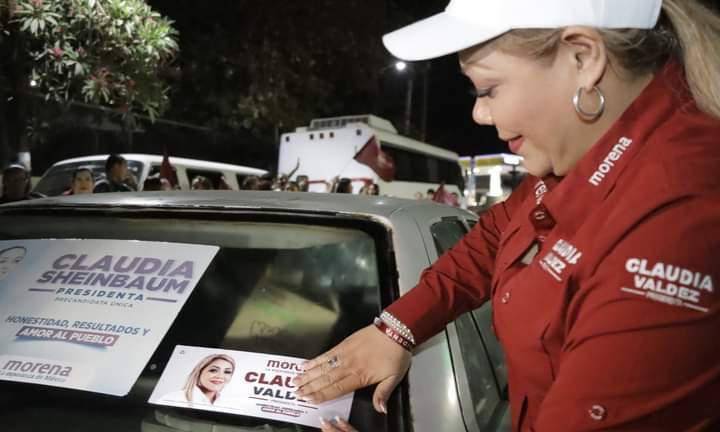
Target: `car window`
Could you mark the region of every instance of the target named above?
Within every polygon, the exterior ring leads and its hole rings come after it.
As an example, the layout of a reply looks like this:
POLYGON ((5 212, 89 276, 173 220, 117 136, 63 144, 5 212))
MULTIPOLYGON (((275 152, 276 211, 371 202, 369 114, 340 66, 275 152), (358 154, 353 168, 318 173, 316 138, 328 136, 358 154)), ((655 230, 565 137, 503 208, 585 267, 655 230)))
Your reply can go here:
MULTIPOLYGON (((467 387, 475 421, 482 432, 492 425, 494 429, 501 420, 506 405, 507 375, 503 352, 492 330, 491 304, 487 301, 483 306, 456 319, 455 323, 464 369, 454 368, 462 381, 467 387)), ((431 231, 439 256, 451 248, 468 232, 465 226, 458 218, 446 218, 431 226, 431 231)), ((468 218, 467 222, 476 222, 468 218)))
POLYGON ((504 354, 503 350, 492 329, 492 314, 490 302, 486 302, 483 306, 471 312, 477 323, 490 360, 503 398, 507 398, 508 383, 507 380, 507 371, 504 354))
MULTIPOLYGON (((95 182, 105 177, 105 160, 99 161, 84 161, 64 164, 51 167, 43 176, 33 190, 47 196, 57 196, 70 189, 73 171, 81 167, 86 167, 91 169, 95 182)), ((128 160, 128 170, 138 181, 142 172, 143 164, 138 161, 128 160)))
MULTIPOLYGON (((50 420, 55 424, 76 424, 79 431, 91 430, 102 422, 104 431, 197 430, 207 424, 255 427, 270 431, 283 430, 302 431, 314 429, 261 419, 195 411, 187 409, 149 406, 147 401, 175 346, 186 345, 248 351, 311 358, 330 348, 355 331, 367 325, 380 310, 381 280, 378 259, 379 248, 373 236, 358 228, 326 226, 310 223, 271 223, 212 221, 197 219, 130 219, 99 217, 20 217, 2 216, 0 220, 0 239, 41 238, 122 239, 219 245, 220 249, 127 397, 119 398, 76 391, 0 381, 0 401, 4 423, 22 425, 12 430, 44 430, 50 420), (7 409, 12 406, 25 407, 16 411, 7 409)), ((362 430, 386 430, 389 419, 374 412, 371 402, 372 388, 356 392, 350 419, 362 430)))
POLYGON ((457 218, 451 217, 453 218, 445 218, 439 222, 435 223, 431 226, 431 233, 439 256, 452 247, 466 234, 467 230, 464 224, 457 218))
POLYGON ((223 189, 223 173, 219 171, 207 170, 190 169, 186 169, 188 184, 192 186, 193 180, 199 177, 203 177, 208 179, 213 189, 223 189))
POLYGON ((465 382, 469 391, 472 404, 471 410, 463 409, 464 415, 469 415, 468 410, 473 415, 480 431, 492 430, 491 426, 499 422, 503 412, 504 405, 497 387, 491 364, 485 350, 485 346, 475 325, 472 314, 467 313, 455 320, 455 326, 457 331, 464 368, 456 371, 458 378, 465 382))
POLYGON ((475 219, 466 219, 466 223, 467 223, 470 229, 475 228, 473 227, 477 224, 477 220, 475 219))

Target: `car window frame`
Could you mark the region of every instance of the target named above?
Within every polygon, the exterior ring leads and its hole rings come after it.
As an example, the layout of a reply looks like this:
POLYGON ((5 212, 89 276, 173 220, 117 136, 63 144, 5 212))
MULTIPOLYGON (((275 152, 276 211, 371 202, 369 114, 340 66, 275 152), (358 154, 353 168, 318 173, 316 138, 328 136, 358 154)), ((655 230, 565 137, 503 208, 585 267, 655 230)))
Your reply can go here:
MULTIPOLYGON (((474 412, 474 402, 470 389, 470 382, 466 372, 466 367, 462 352, 460 336, 455 322, 451 322, 446 327, 445 331, 448 342, 455 378, 460 408, 466 429, 470 432, 481 432, 482 429, 474 412)), ((478 352, 483 355, 486 363, 490 368, 489 374, 492 378, 495 392, 498 398, 498 403, 490 416, 491 420, 487 424, 495 430, 503 430, 503 420, 508 416, 509 410, 507 398, 507 390, 501 387, 496 372, 496 366, 489 354, 485 335, 478 322, 474 310, 467 313, 457 319, 468 318, 475 330, 474 335, 480 348, 478 352)), ((433 232, 433 228, 436 224, 446 222, 454 222, 464 230, 463 235, 467 234, 477 222, 475 218, 455 216, 444 216, 428 220, 429 236, 425 242, 433 262, 449 249, 439 250, 441 245, 437 241, 433 232)))

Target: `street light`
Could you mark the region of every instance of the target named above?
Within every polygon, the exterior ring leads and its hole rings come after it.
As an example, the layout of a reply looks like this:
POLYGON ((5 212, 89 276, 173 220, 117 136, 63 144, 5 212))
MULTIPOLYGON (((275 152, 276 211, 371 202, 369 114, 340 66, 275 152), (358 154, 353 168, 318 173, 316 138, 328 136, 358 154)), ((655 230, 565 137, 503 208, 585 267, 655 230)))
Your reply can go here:
POLYGON ((380 69, 380 74, 393 67, 398 74, 407 74, 405 101, 403 124, 403 131, 406 136, 409 136, 411 132, 412 110, 415 81, 415 74, 419 72, 423 72, 423 90, 422 107, 421 130, 421 139, 425 140, 426 127, 427 105, 428 81, 428 72, 430 64, 426 62, 422 63, 413 63, 409 64, 401 60, 398 60, 380 69))
POLYGON ((410 136, 411 130, 412 108, 413 102, 414 82, 416 73, 422 73, 422 80, 423 88, 421 110, 421 134, 420 139, 424 141, 426 137, 427 109, 428 97, 428 75, 430 64, 427 62, 408 64, 399 60, 396 64, 396 69, 400 72, 404 72, 408 73, 407 82, 405 107, 404 122, 404 132, 406 136, 410 136))

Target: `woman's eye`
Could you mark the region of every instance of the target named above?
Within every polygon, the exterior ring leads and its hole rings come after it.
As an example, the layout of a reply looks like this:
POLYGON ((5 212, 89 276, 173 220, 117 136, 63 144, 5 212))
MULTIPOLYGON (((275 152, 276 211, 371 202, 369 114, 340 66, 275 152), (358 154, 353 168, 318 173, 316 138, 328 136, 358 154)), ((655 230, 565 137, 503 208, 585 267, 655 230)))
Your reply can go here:
POLYGON ((493 93, 494 87, 490 87, 488 88, 478 89, 474 88, 470 90, 471 95, 476 98, 478 98, 491 97, 493 93))

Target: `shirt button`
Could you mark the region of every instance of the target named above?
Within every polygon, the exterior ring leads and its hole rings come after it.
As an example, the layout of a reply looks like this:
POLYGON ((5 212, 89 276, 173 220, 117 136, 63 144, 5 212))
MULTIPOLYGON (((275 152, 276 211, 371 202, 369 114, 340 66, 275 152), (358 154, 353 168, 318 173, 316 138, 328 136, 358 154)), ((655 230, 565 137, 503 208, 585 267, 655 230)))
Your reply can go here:
POLYGON ((533 215, 534 219, 538 221, 542 221, 547 217, 545 212, 540 210, 538 210, 533 213, 533 215))
POLYGON ((507 304, 509 302, 510 298, 510 293, 509 291, 504 293, 501 299, 501 301, 503 304, 507 304))
POLYGON ((607 415, 607 411, 605 407, 601 405, 596 404, 591 407, 588 411, 590 418, 596 421, 601 421, 605 419, 607 415))

